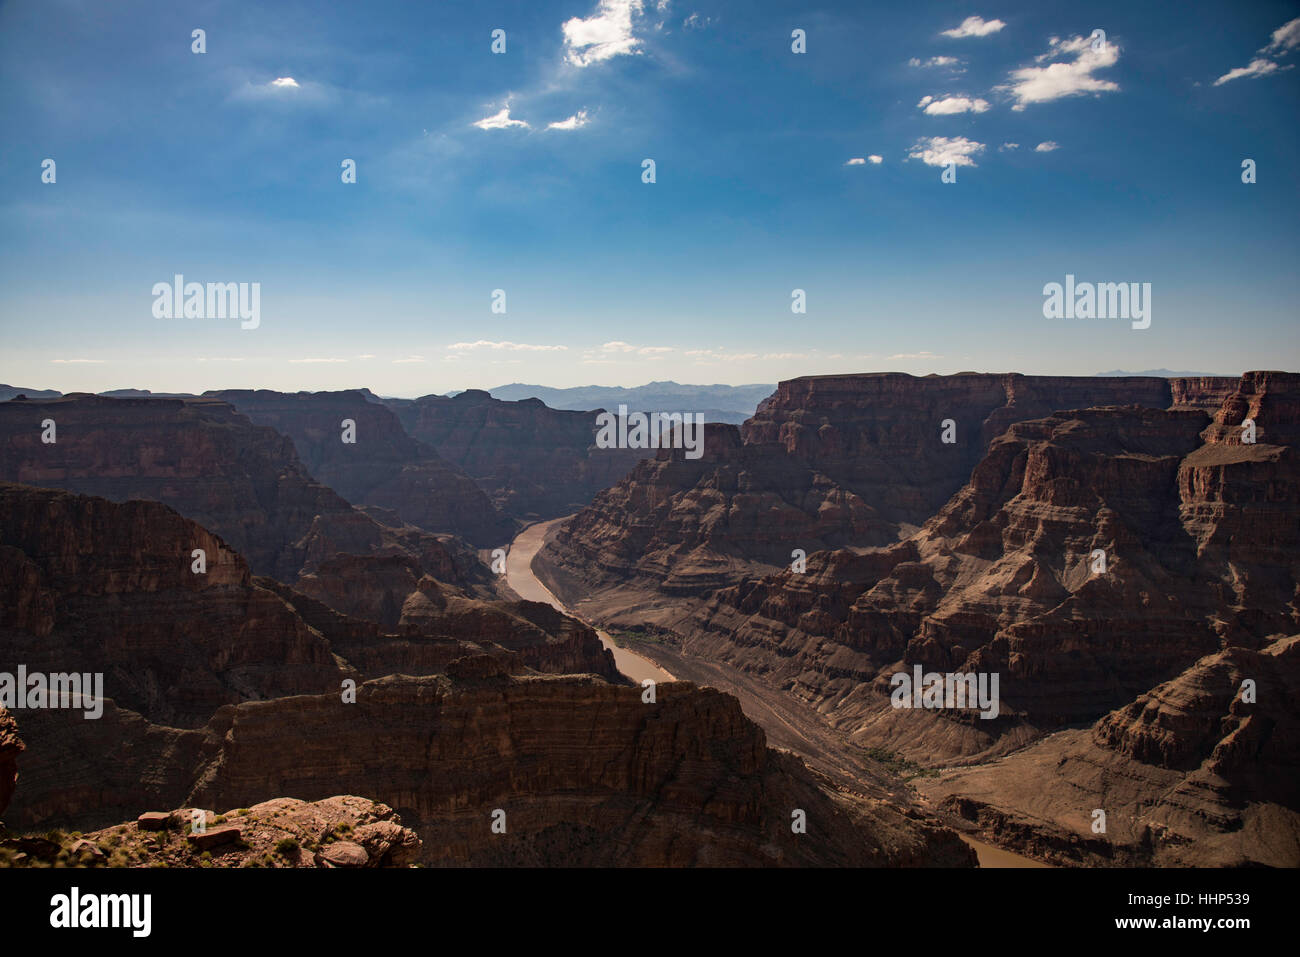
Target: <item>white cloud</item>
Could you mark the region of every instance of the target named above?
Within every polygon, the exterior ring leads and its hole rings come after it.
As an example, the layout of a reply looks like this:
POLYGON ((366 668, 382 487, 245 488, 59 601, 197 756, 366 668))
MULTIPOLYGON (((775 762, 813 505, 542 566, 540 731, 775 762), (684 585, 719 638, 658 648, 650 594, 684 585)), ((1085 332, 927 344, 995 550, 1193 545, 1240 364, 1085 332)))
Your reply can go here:
POLYGON ((77 358, 70 359, 54 359, 50 361, 55 364, 101 364, 106 361, 99 359, 77 358))
POLYGON ((982 17, 976 15, 968 17, 957 27, 946 31, 942 31, 941 35, 954 38, 975 37, 982 37, 1002 30, 1006 26, 1003 21, 996 19, 985 22, 982 17))
MULTIPOLYGON (((922 351, 915 353, 902 353, 889 356, 889 360, 930 360, 944 358, 940 355, 936 355, 928 351, 922 351)), ((868 356, 863 358, 870 358, 868 356)))
POLYGON ((870 163, 874 165, 880 165, 883 161, 883 157, 879 155, 873 154, 869 154, 867 158, 870 163))
POLYGON ((1266 46, 1256 51, 1258 55, 1252 59, 1246 67, 1235 68, 1216 79, 1213 85, 1218 86, 1236 79, 1250 77, 1259 77, 1293 68, 1293 64, 1282 67, 1275 58, 1287 54, 1300 45, 1300 16, 1284 24, 1272 32, 1270 41, 1266 46))
POLYGON ((699 349, 686 351, 685 355, 695 358, 697 364, 714 364, 721 362, 750 361, 761 357, 755 353, 728 353, 720 349, 699 349))
POLYGON ((999 151, 1006 151, 1018 149, 1020 144, 1012 142, 1006 142, 999 147, 999 151))
POLYGON ((309 364, 332 363, 345 363, 349 360, 341 358, 300 358, 287 360, 292 364, 309 364))
POLYGON ((482 349, 516 351, 567 351, 567 347, 560 345, 538 345, 501 341, 478 340, 474 342, 460 342, 451 344, 447 348, 451 350, 466 351, 482 349))
POLYGON ((869 164, 878 165, 883 162, 883 157, 875 154, 870 154, 866 157, 857 157, 851 158, 844 164, 847 166, 861 166, 869 164))
POLYGON ((1044 141, 1036 145, 1035 152, 1045 153, 1057 150, 1060 145, 1053 141, 1044 141))
POLYGON ((620 55, 633 55, 639 52, 640 41, 634 34, 633 17, 643 14, 643 0, 600 0, 593 15, 585 19, 575 17, 563 23, 562 28, 566 50, 566 60, 579 68, 620 55))
POLYGON ((426 361, 423 356, 413 355, 405 358, 392 360, 392 364, 422 363, 426 361))
POLYGON ((278 88, 291 88, 295 89, 299 88, 298 82, 292 77, 280 77, 271 81, 270 86, 278 88))
POLYGON ((1245 67, 1235 68, 1216 79, 1213 85, 1218 86, 1235 79, 1265 76, 1285 69, 1289 69, 1293 66, 1282 67, 1275 61, 1263 58, 1255 58, 1245 67))
POLYGON ((692 12, 683 22, 683 28, 690 30, 700 30, 705 28, 713 22, 713 17, 707 17, 701 18, 697 12, 692 12))
MULTIPOLYGON (((659 355, 675 351, 673 347, 663 347, 639 346, 620 340, 603 343, 599 350, 603 354, 628 354, 633 353, 644 356, 659 355)), ((590 356, 594 354, 594 350, 585 350, 584 355, 590 356)))
POLYGON ((940 137, 923 138, 913 145, 908 157, 919 159, 928 166, 946 166, 950 164, 973 167, 977 165, 971 157, 985 150, 985 144, 959 137, 952 138, 940 137))
POLYGON ((959 58, 948 56, 934 56, 924 60, 914 57, 908 60, 908 66, 924 68, 946 68, 960 72, 965 70, 959 58))
POLYGON ((850 166, 866 165, 866 158, 856 157, 848 160, 845 165, 850 166))
POLYGON ((949 96, 939 99, 927 95, 917 104, 918 108, 922 108, 927 115, 949 115, 967 112, 981 113, 989 110, 989 104, 986 100, 961 96, 949 96))
POLYGON ((1015 100, 1013 111, 1023 111, 1028 104, 1049 102, 1065 97, 1119 91, 1119 85, 1112 81, 1100 79, 1092 75, 1095 71, 1113 66, 1119 60, 1119 47, 1112 41, 1107 41, 1095 50, 1090 39, 1077 36, 1063 41, 1056 37, 1049 38, 1049 51, 1036 57, 1034 61, 1041 63, 1063 57, 1074 58, 1041 66, 1024 67, 1011 72, 1007 83, 994 88, 1009 93, 1015 100))
POLYGON ((566 130, 576 130, 588 124, 588 114, 586 110, 580 110, 579 112, 562 121, 558 121, 548 124, 547 129, 566 130))
POLYGON ((509 114, 509 105, 507 104, 495 115, 481 119, 473 123, 473 126, 483 130, 503 129, 513 127, 529 128, 529 124, 521 120, 512 119, 509 114))
POLYGON ((1300 17, 1297 17, 1273 31, 1270 43, 1259 52, 1276 53, 1290 51, 1300 45, 1300 17))

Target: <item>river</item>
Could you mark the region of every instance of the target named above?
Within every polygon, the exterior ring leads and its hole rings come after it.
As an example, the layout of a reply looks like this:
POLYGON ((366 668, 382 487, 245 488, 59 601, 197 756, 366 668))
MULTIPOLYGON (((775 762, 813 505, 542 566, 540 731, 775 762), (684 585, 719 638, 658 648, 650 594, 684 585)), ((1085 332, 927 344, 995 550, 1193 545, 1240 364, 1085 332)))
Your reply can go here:
MULTIPOLYGON (((512 543, 507 555, 506 568, 507 583, 524 599, 548 604, 572 617, 579 617, 565 607, 547 587, 533 574, 532 561, 542 546, 549 530, 567 517, 531 525, 520 533, 512 543)), ((671 674, 652 662, 624 648, 617 646, 605 631, 596 628, 596 633, 604 646, 612 652, 619 671, 639 684, 646 678, 658 682, 666 682, 675 680, 671 674)))
MULTIPOLYGON (((524 599, 545 603, 572 617, 578 617, 561 603, 551 591, 537 578, 532 569, 532 563, 552 527, 568 519, 567 517, 531 525, 518 534, 507 553, 506 570, 507 583, 524 599)), ((647 678, 660 682, 676 680, 671 674, 651 661, 615 644, 606 632, 596 628, 601 643, 613 653, 618 670, 638 683, 647 678)), ((961 839, 974 848, 981 868, 1029 867, 1034 868, 1050 866, 960 834, 961 839)))

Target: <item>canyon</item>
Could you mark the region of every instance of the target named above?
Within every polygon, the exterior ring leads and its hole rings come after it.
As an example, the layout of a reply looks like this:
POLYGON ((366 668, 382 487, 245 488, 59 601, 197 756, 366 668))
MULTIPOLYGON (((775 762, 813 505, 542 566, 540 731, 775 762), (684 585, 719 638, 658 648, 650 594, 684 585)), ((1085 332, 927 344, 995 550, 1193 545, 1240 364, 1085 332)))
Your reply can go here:
MULTIPOLYGON (((1237 377, 1051 377, 1004 374, 818 376, 782 382, 743 425, 705 424, 703 451, 600 449, 597 412, 551 410, 537 400, 501 401, 481 392, 384 401, 365 390, 313 393, 228 390, 181 398, 69 396, 0 402, 0 659, 36 671, 103 672, 108 700, 101 720, 48 708, 0 716, 0 787, 11 828, 120 829, 144 811, 349 800, 377 803, 410 831, 400 863, 439 865, 955 866, 1041 863, 1064 866, 1295 866, 1300 863, 1300 698, 1300 474, 1300 374, 1260 371, 1237 377), (891 678, 915 671, 997 678, 997 707, 894 708, 891 678), (57 422, 57 442, 42 442, 44 420, 57 422), (488 556, 508 546, 504 568, 488 556)), ((266 842, 223 866, 266 861, 266 842)))
POLYGON ((684 678, 724 680, 760 699, 793 698, 806 722, 821 723, 839 749, 884 749, 956 783, 941 788, 927 775, 916 787, 1018 851, 1077 843, 1071 862, 1297 863, 1289 848, 1300 803, 1252 776, 1210 788, 1187 785, 1181 816, 1148 807, 1153 789, 1196 776, 1194 769, 1251 732, 1273 743, 1280 774, 1296 775, 1287 730, 1294 707, 1282 676, 1270 704, 1231 703, 1247 673, 1214 668, 1212 733, 1159 710, 1179 760, 1148 748, 1120 748, 1126 722, 1153 720, 1152 709, 1126 711, 1170 682, 1191 681, 1205 656, 1256 654, 1257 667, 1288 673, 1287 642, 1299 631, 1300 507, 1294 446, 1300 417, 1300 376, 1262 371, 1238 379, 1096 380, 1058 384, 1029 377, 959 376, 901 382, 890 376, 836 377, 783 383, 738 434, 719 435, 718 454, 690 467, 671 453, 643 465, 556 531, 537 557, 538 576, 586 620, 642 638, 632 647, 684 678), (889 704, 890 675, 913 668, 1001 675, 1001 710, 994 721, 967 712, 898 710, 889 704), (831 523, 841 542, 798 535, 807 525, 785 515, 826 514, 821 500, 812 509, 786 475, 824 475, 832 493, 860 495, 875 524, 831 523), (1046 750, 1093 726, 1091 742, 1121 768, 1099 779, 1096 754, 1069 753, 1086 787, 1045 813, 1046 750), (1121 804, 1125 827, 1096 840, 1078 806, 1105 807, 1101 792, 1121 804), (806 567, 776 567, 795 547, 807 549, 806 567), (1267 838, 1248 825, 1259 813, 1280 829, 1267 838), (956 420, 957 445, 941 443, 941 419, 956 420), (886 390, 905 396, 898 404, 875 405, 886 390), (1125 790, 1109 783, 1115 776, 1144 781, 1125 790), (1243 441, 1247 418, 1257 427, 1256 442, 1243 441), (1009 804, 1003 786, 1026 800, 1009 804))
MULTIPOLYGON (((772 750, 732 697, 685 682, 664 683, 651 701, 618 674, 593 631, 547 606, 526 602, 484 602, 438 589, 448 617, 419 617, 389 634, 269 578, 259 578, 223 540, 159 502, 109 500, 52 489, 0 484, 1 660, 105 672, 108 700, 98 721, 68 710, 23 710, 21 777, 5 817, 11 829, 107 829, 155 808, 246 807, 287 797, 310 802, 351 794, 394 808, 423 841, 417 860, 424 865, 970 865, 975 858, 953 831, 901 806, 882 789, 844 788, 812 771, 792 755, 772 750), (196 543, 210 554, 207 573, 194 574, 188 556, 196 543), (498 808, 509 816, 504 836, 491 828, 498 808), (807 820, 806 831, 790 827, 796 811, 807 820)), ((6 728, 6 763, 16 749, 6 728)))

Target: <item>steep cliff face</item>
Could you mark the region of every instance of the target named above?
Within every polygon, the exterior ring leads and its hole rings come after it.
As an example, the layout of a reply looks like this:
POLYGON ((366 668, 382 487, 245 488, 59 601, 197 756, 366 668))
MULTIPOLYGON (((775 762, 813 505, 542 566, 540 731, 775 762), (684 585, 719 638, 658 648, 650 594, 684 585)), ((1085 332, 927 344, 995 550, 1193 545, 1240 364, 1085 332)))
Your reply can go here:
POLYGON ((398 633, 313 607, 309 616, 298 611, 309 599, 267 579, 254 580, 244 560, 218 537, 159 503, 136 501, 120 503, 48 489, 0 483, 0 659, 8 668, 23 664, 30 673, 103 673, 103 693, 156 723, 193 727, 202 724, 221 704, 338 689, 342 680, 424 666, 423 674, 438 670, 453 658, 488 646, 519 655, 521 669, 594 671, 615 678, 614 662, 591 630, 548 609, 480 602, 442 585, 454 613, 412 621, 398 633), (205 551, 206 572, 193 572, 193 550, 205 551), (360 663, 354 666, 342 656, 356 653, 360 663))
MULTIPOLYGON (((1081 409, 1014 424, 993 441, 962 489, 910 538, 886 547, 832 551, 809 555, 807 569, 743 581, 671 613, 633 604, 625 613, 611 600, 604 622, 623 629, 656 613, 681 652, 752 674, 812 706, 864 744, 894 748, 913 760, 943 762, 1005 752, 1060 724, 1093 721, 1225 645, 1252 648, 1300 627, 1296 587, 1300 572, 1300 485, 1292 446, 1267 444, 1293 435, 1300 377, 1258 372, 1217 393, 1222 404, 1212 417, 1186 398, 1170 411, 1133 406, 1081 409), (934 672, 998 673, 1001 701, 999 719, 891 708, 888 678, 915 665, 934 672), (1240 421, 1252 416, 1261 440, 1242 445, 1240 421)), ((572 594, 593 577, 581 566, 567 566, 572 594)))
POLYGON ((362 684, 354 704, 342 704, 338 695, 303 696, 223 708, 199 730, 162 729, 110 704, 102 722, 69 722, 53 711, 39 714, 39 735, 54 746, 34 751, 12 814, 21 827, 56 821, 122 820, 142 807, 234 807, 254 805, 268 795, 291 794, 309 801, 342 791, 359 791, 394 808, 424 839, 420 860, 430 865, 969 865, 973 857, 954 835, 876 800, 836 790, 791 757, 767 750, 762 731, 745 718, 733 698, 683 683, 660 685, 653 705, 643 702, 641 689, 610 685, 594 677, 511 677, 482 657, 462 660, 441 677, 390 677, 362 684), (805 812, 807 833, 794 833, 795 811, 805 812))
POLYGON ((884 550, 863 554, 836 552, 812 556, 806 576, 789 572, 722 590, 683 645, 694 654, 720 657, 789 687, 830 714, 832 722, 882 738, 916 760, 936 760, 1018 743, 1035 729, 1097 718, 1213 650, 1229 630, 1243 639, 1254 632, 1215 617, 1223 608, 1212 589, 1197 580, 1196 554, 1179 520, 1178 469, 1207 421, 1202 413, 1131 408, 1074 411, 1014 426, 994 444, 965 487, 913 538, 884 550), (995 721, 959 716, 956 724, 890 707, 888 675, 920 664, 925 671, 999 673, 1001 716, 995 721), (1104 552, 1105 572, 1098 572, 1096 552, 1104 552))
POLYGON ((809 551, 860 542, 878 544, 896 540, 895 532, 860 498, 771 445, 742 444, 735 426, 710 424, 706 426, 703 456, 688 460, 681 449, 662 449, 654 459, 641 462, 616 486, 597 495, 592 504, 560 528, 545 552, 546 560, 562 568, 580 569, 577 576, 583 583, 654 585, 670 595, 700 594, 789 562, 794 547, 809 551))
POLYGON ((3 815, 8 806, 16 785, 18 774, 17 764, 19 756, 25 747, 18 735, 17 722, 9 712, 0 706, 0 815, 3 815))
POLYGON ((477 594, 492 592, 490 576, 467 548, 449 537, 434 535, 395 520, 378 520, 354 508, 330 488, 315 481, 299 461, 292 440, 267 427, 256 426, 226 404, 213 399, 111 399, 76 394, 53 402, 0 402, 0 480, 63 489, 119 501, 146 499, 161 502, 220 536, 234 550, 245 557, 254 572, 290 582, 335 555, 410 554, 419 559, 425 571, 477 594), (54 422, 54 443, 41 441, 47 419, 54 422))
POLYGON ((1300 640, 1300 634, 1272 640, 1259 650, 1231 647, 1202 658, 1184 672, 1101 719, 1089 729, 1063 731, 993 764, 949 772, 920 786, 934 802, 979 824, 1010 846, 1065 864, 1152 866, 1300 866, 1300 640), (1105 812, 1105 834, 1092 831, 1097 809, 1105 812))
POLYGON ((266 390, 228 390, 204 394, 225 401, 257 425, 268 426, 290 438, 309 473, 354 505, 372 505, 393 510, 405 521, 431 532, 449 532, 485 548, 505 544, 512 536, 514 526, 461 469, 441 458, 434 448, 410 437, 388 407, 368 400, 361 391, 280 393, 266 390), (344 443, 343 421, 351 420, 353 442, 344 443))
POLYGON ((632 581, 637 588, 661 582, 669 594, 698 593, 718 587, 721 578, 790 564, 792 550, 887 545, 930 518, 964 484, 993 441, 1015 422, 1036 419, 1062 409, 1133 404, 1162 409, 1171 403, 1169 381, 1155 378, 1082 378, 968 374, 919 378, 901 373, 814 377, 784 381, 741 428, 739 442, 720 433, 703 458, 686 467, 640 466, 563 527, 541 559, 592 584, 632 581))
POLYGON ((866 501, 888 522, 919 525, 931 516, 962 486, 993 440, 1015 422, 1040 418, 1059 410, 1115 405, 1138 405, 1164 409, 1171 403, 1168 381, 1154 378, 1051 377, 970 373, 919 378, 897 373, 867 375, 808 377, 783 382, 742 428, 745 443, 774 443, 866 501), (955 425, 955 442, 942 442, 943 421, 951 419, 955 425))
POLYGON ((452 398, 430 395, 411 401, 389 402, 408 433, 469 474, 501 510, 519 519, 542 520, 569 514, 588 504, 596 493, 615 483, 648 453, 636 450, 596 448, 596 412, 561 411, 550 408, 539 400, 501 401, 480 390, 467 390, 452 398))
POLYGON ((274 595, 253 585, 245 561, 219 538, 159 503, 140 501, 118 503, 46 489, 0 483, 0 661, 41 673, 103 673, 104 693, 159 722, 191 726, 202 723, 221 704, 262 697, 313 692, 338 685, 345 673, 331 655, 329 646, 274 595), (192 572, 193 550, 205 551, 206 573, 192 572))

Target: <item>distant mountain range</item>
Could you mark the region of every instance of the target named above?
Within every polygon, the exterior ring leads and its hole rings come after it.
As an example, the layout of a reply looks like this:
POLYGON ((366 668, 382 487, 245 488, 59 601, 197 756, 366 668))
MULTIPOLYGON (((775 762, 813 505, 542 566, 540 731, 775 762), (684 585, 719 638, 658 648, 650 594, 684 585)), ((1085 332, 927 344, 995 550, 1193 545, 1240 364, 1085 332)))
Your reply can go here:
POLYGON ((1192 378, 1238 378, 1236 374, 1229 376, 1219 373, 1213 373, 1186 371, 1175 371, 1163 369, 1135 371, 1115 370, 1097 373, 1097 377, 1137 377, 1192 378))
POLYGON ((583 411, 597 409, 616 410, 621 403, 631 411, 702 412, 707 422, 740 423, 753 415, 758 404, 775 391, 775 384, 725 385, 688 385, 666 380, 632 388, 591 386, 567 388, 556 388, 518 383, 513 383, 488 390, 493 397, 501 400, 514 401, 527 398, 537 398, 553 409, 583 411))
POLYGON ((55 390, 45 390, 16 387, 0 383, 0 401, 7 401, 19 395, 24 395, 30 398, 52 399, 59 397, 63 394, 55 390))

